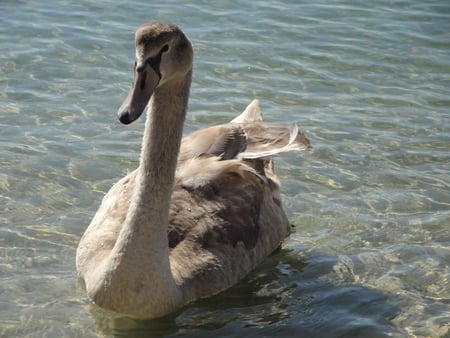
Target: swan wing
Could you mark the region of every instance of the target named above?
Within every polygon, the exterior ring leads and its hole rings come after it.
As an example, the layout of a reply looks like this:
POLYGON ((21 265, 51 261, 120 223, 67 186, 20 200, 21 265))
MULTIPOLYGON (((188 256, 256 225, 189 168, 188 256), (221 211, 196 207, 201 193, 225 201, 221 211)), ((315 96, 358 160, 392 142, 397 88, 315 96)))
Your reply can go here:
POLYGON ((245 163, 238 160, 223 160, 210 154, 185 162, 177 173, 176 185, 172 197, 168 229, 171 269, 178 284, 183 286, 183 293, 194 299, 211 295, 229 287, 241 279, 279 246, 290 230, 289 222, 281 206, 278 184, 261 174, 245 163))

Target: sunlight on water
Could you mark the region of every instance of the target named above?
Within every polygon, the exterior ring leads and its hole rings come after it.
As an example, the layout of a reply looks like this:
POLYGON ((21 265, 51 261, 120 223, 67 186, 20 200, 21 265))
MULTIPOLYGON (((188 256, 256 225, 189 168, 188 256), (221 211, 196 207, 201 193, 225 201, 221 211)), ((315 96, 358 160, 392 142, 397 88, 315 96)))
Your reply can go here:
POLYGON ((448 337, 450 324, 450 98, 450 5, 442 1, 374 1, 370 5, 354 2, 274 2, 218 3, 202 1, 184 6, 172 1, 124 3, 120 2, 4 1, 0 4, 1 87, 0 144, 0 336, 79 337, 114 336, 184 336, 357 337, 448 337), (136 321, 108 313, 90 304, 75 275, 75 251, 80 237, 109 187, 137 165, 143 121, 124 128, 116 120, 116 112, 132 81, 133 33, 137 26, 152 19, 178 23, 191 38, 195 51, 194 76, 186 132, 227 121, 242 111, 252 98, 259 98, 266 121, 297 122, 314 144, 314 152, 281 156, 275 165, 282 183, 285 206, 294 230, 282 247, 238 285, 209 299, 198 301, 163 319, 136 321))

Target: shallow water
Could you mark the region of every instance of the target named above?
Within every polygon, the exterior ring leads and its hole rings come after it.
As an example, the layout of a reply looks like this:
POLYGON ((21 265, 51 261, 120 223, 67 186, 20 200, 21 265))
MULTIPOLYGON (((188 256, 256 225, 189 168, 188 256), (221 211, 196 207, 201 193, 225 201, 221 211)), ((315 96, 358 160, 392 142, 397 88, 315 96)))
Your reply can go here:
POLYGON ((372 1, 370 5, 350 0, 335 2, 209 2, 181 5, 173 1, 123 3, 119 2, 7 1, 0 2, 0 85, 0 336, 184 336, 333 337, 436 337, 449 335, 450 319, 450 5, 444 1, 372 1), (137 165, 144 119, 126 128, 117 122, 115 114, 130 85, 133 60, 133 34, 136 27, 152 19, 178 23, 191 38, 195 51, 195 69, 186 132, 232 119, 254 98, 259 98, 267 121, 296 122, 307 133, 316 149, 311 153, 289 154, 277 159, 277 170, 283 185, 284 204, 295 228, 281 248, 238 285, 219 295, 190 305, 166 318, 142 322, 114 316, 90 305, 82 289, 77 285, 74 263, 77 242, 109 187, 137 165))

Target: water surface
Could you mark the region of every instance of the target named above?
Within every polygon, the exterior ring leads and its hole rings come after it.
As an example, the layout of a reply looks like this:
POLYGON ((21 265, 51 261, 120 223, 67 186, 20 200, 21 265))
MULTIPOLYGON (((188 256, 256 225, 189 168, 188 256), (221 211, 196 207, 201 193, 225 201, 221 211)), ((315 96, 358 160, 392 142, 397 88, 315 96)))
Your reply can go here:
POLYGON ((346 337, 436 337, 449 335, 450 315, 450 5, 443 1, 373 1, 369 4, 349 0, 327 2, 265 1, 216 3, 204 1, 184 6, 174 1, 138 2, 1 1, 0 6, 0 85, 0 335, 5 337, 28 336, 169 336, 346 337), (283 185, 284 204, 295 228, 281 248, 238 285, 217 296, 191 304, 172 315, 159 320, 139 321, 113 316, 89 304, 83 289, 77 285, 74 262, 77 243, 109 186, 137 166, 144 119, 125 127, 117 122, 115 114, 131 83, 133 59, 133 33, 137 26, 153 19, 180 24, 192 41, 195 49, 194 79, 185 132, 228 121, 245 108, 252 98, 259 98, 266 121, 295 122, 308 134, 315 148, 313 153, 289 154, 278 158, 276 167, 283 185))

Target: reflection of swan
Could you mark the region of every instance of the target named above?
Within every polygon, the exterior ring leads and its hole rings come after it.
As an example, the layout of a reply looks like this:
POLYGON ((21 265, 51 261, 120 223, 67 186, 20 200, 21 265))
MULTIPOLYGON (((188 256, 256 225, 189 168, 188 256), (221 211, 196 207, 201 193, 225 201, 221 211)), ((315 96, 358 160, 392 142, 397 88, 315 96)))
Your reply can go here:
POLYGON ((193 300, 214 294, 236 283, 273 251, 289 232, 289 223, 282 209, 277 180, 273 173, 270 156, 290 150, 310 148, 308 139, 294 126, 284 126, 262 122, 257 101, 252 102, 242 114, 228 124, 212 127, 192 133, 181 140, 191 80, 193 51, 189 40, 176 26, 162 23, 150 23, 139 28, 136 33, 136 67, 133 87, 119 111, 119 119, 126 124, 137 119, 149 101, 149 109, 145 129, 139 168, 114 185, 104 198, 100 207, 81 240, 77 252, 77 268, 79 275, 84 281, 88 295, 99 306, 137 318, 152 318, 162 316, 193 300))

